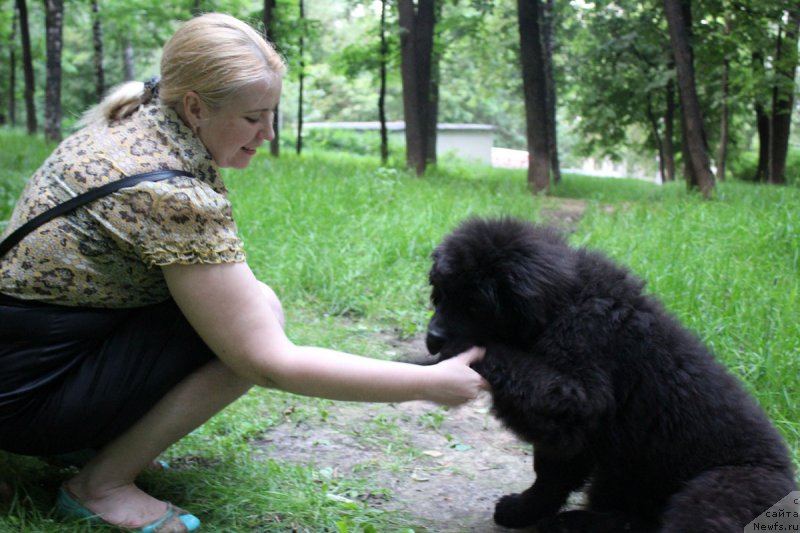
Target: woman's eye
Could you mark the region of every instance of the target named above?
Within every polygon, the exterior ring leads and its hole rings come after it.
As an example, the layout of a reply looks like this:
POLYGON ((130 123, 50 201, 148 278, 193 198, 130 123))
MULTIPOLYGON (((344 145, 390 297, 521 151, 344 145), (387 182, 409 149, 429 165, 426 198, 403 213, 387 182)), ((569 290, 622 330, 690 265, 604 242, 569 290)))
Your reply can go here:
POLYGON ((258 118, 246 117, 245 116, 245 120, 250 123, 253 124, 257 123, 259 119, 258 118))

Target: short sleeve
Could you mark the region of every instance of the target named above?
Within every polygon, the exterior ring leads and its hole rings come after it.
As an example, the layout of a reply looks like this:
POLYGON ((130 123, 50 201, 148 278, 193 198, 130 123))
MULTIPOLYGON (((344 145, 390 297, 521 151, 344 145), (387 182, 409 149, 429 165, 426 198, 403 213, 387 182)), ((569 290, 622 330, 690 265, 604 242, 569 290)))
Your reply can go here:
POLYGON ((123 251, 137 258, 149 267, 173 264, 221 263, 240 262, 245 260, 244 248, 232 215, 231 205, 227 198, 200 180, 181 177, 159 182, 145 182, 129 189, 124 189, 102 200, 92 209, 105 229, 123 251))

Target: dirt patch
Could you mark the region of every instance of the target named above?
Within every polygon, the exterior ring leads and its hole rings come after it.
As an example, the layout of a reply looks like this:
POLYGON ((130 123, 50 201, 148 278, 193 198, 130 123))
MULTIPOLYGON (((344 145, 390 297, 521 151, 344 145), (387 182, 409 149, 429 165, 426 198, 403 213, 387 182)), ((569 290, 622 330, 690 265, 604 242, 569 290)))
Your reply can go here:
MULTIPOLYGON (((489 413, 490 399, 488 394, 465 406, 448 410, 427 402, 411 402, 400 404, 368 404, 337 402, 327 409, 324 417, 295 424, 287 422, 272 429, 256 445, 264 457, 315 466, 329 475, 368 478, 374 486, 388 489, 376 494, 361 495, 373 506, 402 511, 414 518, 408 527, 423 528, 436 533, 487 533, 509 531, 494 525, 492 518, 495 502, 503 494, 522 491, 533 482, 531 448, 502 427, 489 413)), ((420 338, 406 341, 393 340, 391 344, 401 357, 424 352, 420 338)))
POLYGON ((543 223, 555 226, 568 233, 573 232, 583 216, 587 208, 587 201, 578 199, 547 197, 540 209, 539 213, 543 223))

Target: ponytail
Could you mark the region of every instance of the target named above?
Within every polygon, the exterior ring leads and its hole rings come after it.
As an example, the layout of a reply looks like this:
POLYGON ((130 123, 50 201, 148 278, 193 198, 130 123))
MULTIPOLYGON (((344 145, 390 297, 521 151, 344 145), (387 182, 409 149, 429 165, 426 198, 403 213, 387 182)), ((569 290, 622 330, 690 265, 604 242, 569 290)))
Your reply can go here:
POLYGON ((158 79, 154 78, 145 83, 137 81, 126 82, 115 87, 96 105, 85 112, 77 123, 78 127, 105 125, 129 116, 142 105, 158 97, 158 79))

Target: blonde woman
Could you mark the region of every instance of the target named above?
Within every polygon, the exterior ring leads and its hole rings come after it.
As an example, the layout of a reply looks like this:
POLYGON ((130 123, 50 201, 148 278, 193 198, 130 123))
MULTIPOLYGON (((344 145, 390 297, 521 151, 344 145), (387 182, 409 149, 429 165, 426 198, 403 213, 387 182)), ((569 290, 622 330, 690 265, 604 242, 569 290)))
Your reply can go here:
POLYGON ((143 492, 135 484, 135 478, 167 448, 256 385, 332 399, 389 402, 423 399, 453 406, 474 398, 487 384, 468 366, 483 356, 477 347, 454 359, 429 367, 382 361, 314 347, 294 345, 284 334, 282 307, 273 290, 256 279, 246 261, 218 168, 246 168, 261 145, 273 138, 273 115, 280 97, 285 64, 272 47, 248 25, 223 14, 205 14, 183 24, 163 48, 160 83, 122 85, 85 116, 80 130, 63 142, 31 178, 14 210, 7 234, 44 211, 94 187, 145 172, 167 169, 182 171, 182 175, 121 189, 36 227, 0 258, 0 449, 37 456, 88 451, 86 464, 58 491, 57 510, 64 515, 86 518, 145 533, 194 532, 201 524, 195 516, 143 492))

